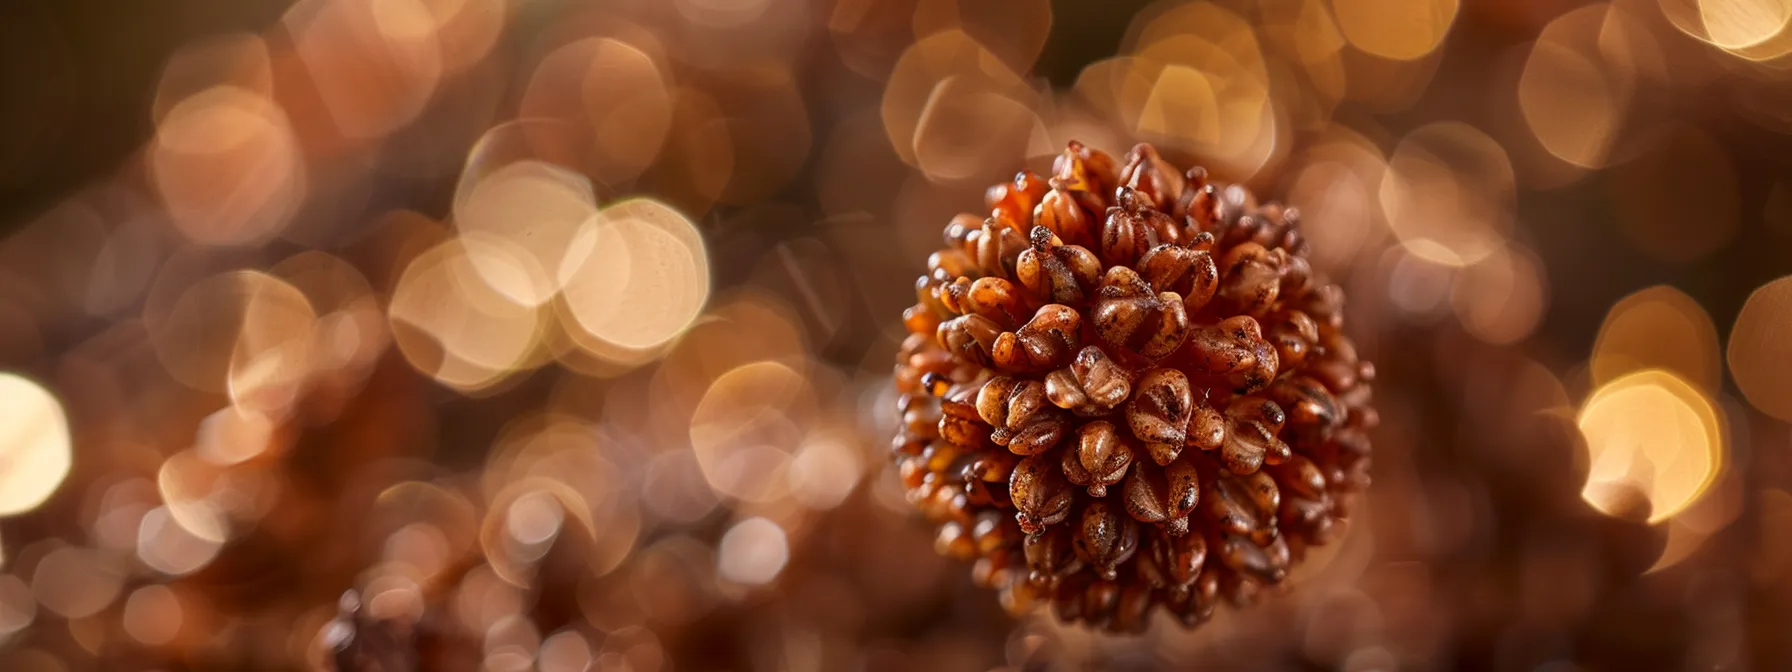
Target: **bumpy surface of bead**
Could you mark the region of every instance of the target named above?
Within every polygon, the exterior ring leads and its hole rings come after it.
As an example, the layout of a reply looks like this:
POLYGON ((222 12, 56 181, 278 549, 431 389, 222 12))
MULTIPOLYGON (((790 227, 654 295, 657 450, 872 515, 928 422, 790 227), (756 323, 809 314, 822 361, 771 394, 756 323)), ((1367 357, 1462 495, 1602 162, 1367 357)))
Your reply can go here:
POLYGON ((987 192, 988 216, 960 215, 945 227, 945 248, 932 255, 904 321, 909 332, 894 367, 902 423, 892 445, 910 500, 940 527, 936 545, 943 554, 974 561, 973 577, 1016 615, 1048 602, 1062 619, 1118 632, 1141 632, 1159 607, 1191 627, 1208 619, 1222 599, 1241 607, 1282 584, 1309 549, 1338 537, 1354 496, 1369 483, 1372 369, 1343 333, 1343 291, 1312 271, 1294 208, 1256 202, 1245 188, 1211 183, 1201 168, 1180 172, 1148 145, 1138 145, 1118 163, 1104 153, 1072 141, 1048 180, 1027 171, 987 192))

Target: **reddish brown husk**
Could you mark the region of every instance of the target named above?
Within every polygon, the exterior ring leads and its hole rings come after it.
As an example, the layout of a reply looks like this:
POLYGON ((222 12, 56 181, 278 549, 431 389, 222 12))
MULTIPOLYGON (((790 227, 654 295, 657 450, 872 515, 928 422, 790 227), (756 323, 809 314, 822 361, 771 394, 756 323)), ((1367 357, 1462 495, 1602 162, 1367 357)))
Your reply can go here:
POLYGON ((1137 146, 1121 161, 1074 141, 1057 160, 1050 180, 1028 172, 988 191, 986 218, 962 214, 946 227, 946 247, 932 256, 904 322, 911 333, 899 353, 895 376, 903 422, 893 445, 910 500, 941 527, 940 551, 977 562, 974 576, 1015 612, 1049 603, 1061 618, 1116 632, 1141 632, 1159 607, 1190 627, 1209 619, 1221 598, 1241 607, 1282 584, 1309 549, 1338 537, 1353 495, 1368 485, 1371 367, 1342 332, 1343 293, 1310 268, 1295 209, 1257 202, 1241 187, 1216 185, 1198 168, 1180 174, 1148 145, 1137 146))

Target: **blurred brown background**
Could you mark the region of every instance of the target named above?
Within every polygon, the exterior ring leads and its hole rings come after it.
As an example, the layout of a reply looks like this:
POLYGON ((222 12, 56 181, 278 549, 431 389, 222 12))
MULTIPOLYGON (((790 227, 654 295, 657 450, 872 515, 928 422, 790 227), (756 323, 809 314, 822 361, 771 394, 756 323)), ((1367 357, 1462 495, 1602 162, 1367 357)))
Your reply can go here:
POLYGON ((1792 15, 1787 0, 1323 0, 1100 2, 1025 0, 364 0, 119 2, 15 0, 0 7, 0 595, 0 669, 325 669, 345 627, 377 657, 438 669, 1739 669, 1792 667, 1792 545, 1792 15), (953 213, 977 211, 984 187, 1046 164, 1072 138, 1119 153, 1139 141, 1301 208, 1316 267, 1346 285, 1357 342, 1381 370, 1375 487, 1348 540, 1309 564, 1293 593, 1187 633, 1166 620, 1139 640, 1099 638, 1037 616, 1013 622, 958 564, 939 558, 885 463, 895 416, 887 378, 915 278, 953 213), (360 618, 337 618, 347 589, 361 594, 360 618))

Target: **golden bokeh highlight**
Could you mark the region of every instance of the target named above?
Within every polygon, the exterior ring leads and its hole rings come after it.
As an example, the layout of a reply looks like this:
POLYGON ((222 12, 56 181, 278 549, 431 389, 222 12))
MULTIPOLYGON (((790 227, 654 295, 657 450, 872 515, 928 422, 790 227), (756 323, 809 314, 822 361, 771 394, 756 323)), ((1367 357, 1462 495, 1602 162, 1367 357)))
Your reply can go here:
POLYGON ((1782 0, 1656 0, 1661 14, 1680 33, 1723 51, 1726 55, 1778 69, 1784 67, 1783 58, 1792 52, 1792 4, 1782 0))
POLYGON ((153 288, 143 316, 150 341, 164 368, 174 379, 197 390, 228 393, 239 405, 275 413, 291 402, 295 386, 309 370, 311 328, 316 316, 305 296, 285 281, 261 271, 242 270, 219 273, 186 285, 182 276, 204 268, 169 264, 153 288))
POLYGON ((1342 32, 1352 45, 1368 54, 1399 61, 1413 60, 1431 53, 1443 42, 1458 14, 1460 0, 1332 0, 1332 7, 1342 32))
POLYGON ((420 0, 423 9, 429 16, 439 48, 439 54, 444 76, 458 73, 482 62, 495 46, 513 11, 513 4, 505 0, 420 0))
POLYGON ((1650 523, 1670 519, 1705 494, 1727 457, 1723 426, 1710 400, 1699 390, 1673 374, 1662 370, 1647 370, 1624 376, 1601 386, 1582 405, 1575 421, 1586 441, 1588 473, 1582 497, 1601 512, 1621 516, 1633 515, 1631 494, 1642 496, 1650 523))
POLYGON ((37 616, 37 604, 29 586, 17 576, 10 574, 0 574, 0 641, 10 640, 14 634, 31 625, 37 616))
POLYGON ((751 24, 760 17, 774 4, 774 0, 674 0, 674 6, 684 18, 692 22, 715 28, 739 28, 751 24))
POLYGON ((275 420, 260 412, 233 405, 219 410, 201 420, 195 433, 193 449, 199 456, 213 463, 226 466, 240 463, 270 452, 274 447, 278 427, 275 420))
POLYGON ((122 618, 123 627, 128 635, 142 643, 154 646, 168 643, 180 633, 183 623, 183 610, 179 596, 170 588, 160 585, 148 585, 133 591, 125 602, 122 618))
POLYGON ((646 178, 667 191, 668 200, 684 205, 691 216, 698 217, 720 198, 732 180, 735 170, 734 144, 728 119, 710 96, 695 88, 681 87, 674 92, 674 106, 666 144, 654 169, 646 178))
POLYGON ((1460 268, 1477 262, 1502 248, 1514 215, 1516 182, 1513 169, 1503 146, 1481 131, 1461 122, 1435 122, 1412 131, 1401 139, 1388 161, 1388 170, 1380 185, 1378 197, 1389 226, 1409 252, 1436 263, 1460 268))
POLYGON ((1608 40, 1606 35, 1623 29, 1616 25, 1628 20, 1621 11, 1608 4, 1594 4, 1571 11, 1549 22, 1532 45, 1518 80, 1517 98, 1524 120, 1537 139, 1552 156, 1577 167, 1596 168, 1604 165, 1621 126, 1635 87, 1635 72, 1629 62, 1609 58, 1605 44, 1623 45, 1620 39, 1608 40))
POLYGON ((1731 330, 1727 353, 1730 372, 1741 392, 1754 407, 1779 419, 1792 421, 1792 340, 1786 336, 1792 332, 1792 275, 1769 282, 1752 292, 1743 306, 1731 330))
POLYGON ((387 310, 395 343, 413 367, 446 386, 468 392, 484 389, 519 369, 538 341, 542 327, 541 312, 534 307, 520 304, 485 283, 472 256, 475 252, 457 239, 439 245, 414 259, 400 278, 387 310))
POLYGON ((69 619, 79 619, 93 615, 110 606, 120 593, 125 579, 124 569, 111 558, 96 550, 65 546, 51 551, 40 559, 32 576, 31 586, 38 603, 51 612, 69 619))
POLYGON ((291 49, 305 72, 337 134, 348 139, 368 139, 385 135, 416 118, 435 92, 443 76, 443 50, 438 38, 438 17, 424 0, 303 0, 289 9, 281 21, 291 38, 291 49))
POLYGON ((717 550, 718 572, 722 578, 741 584, 756 585, 768 583, 781 573, 789 559, 788 539, 785 531, 774 522, 762 517, 754 517, 737 523, 724 534, 717 550))
POLYGON ((1304 152, 1303 164, 1289 188, 1289 202, 1299 205, 1303 232, 1312 245, 1311 260, 1316 267, 1332 272, 1346 270, 1362 249, 1370 248, 1377 238, 1385 236, 1379 194, 1386 169, 1386 158, 1370 141, 1352 132, 1334 129, 1336 133, 1304 152))
POLYGON ((787 494, 786 472, 805 433, 801 424, 815 402, 809 380, 788 365, 764 361, 741 365, 716 378, 695 409, 691 419, 689 439, 705 478, 718 493, 747 502, 768 502, 787 494))
POLYGON ((935 181, 948 182, 966 181, 992 171, 988 156, 1036 156, 1051 153, 1051 145, 1043 120, 1029 108, 1028 102, 983 89, 971 78, 952 76, 943 80, 933 89, 921 111, 912 143, 917 168, 935 181))
POLYGON ((1002 170, 994 157, 1051 153, 1043 123, 1033 110, 1039 105, 1038 96, 1014 70, 965 31, 950 27, 916 41, 903 53, 887 82, 880 111, 886 135, 899 157, 932 180, 944 182, 963 181, 1002 170))
POLYGON ((1666 523, 1667 539, 1660 556, 1647 572, 1656 572, 1673 567, 1689 559, 1709 542, 1713 536, 1725 530, 1739 518, 1746 503, 1743 478, 1732 461, 1726 461, 1720 468, 1714 480, 1706 492, 1684 510, 1666 523))
POLYGON ((1031 68, 1045 45, 1052 26, 1053 15, 1050 0, 915 0, 913 12, 913 34, 921 38, 947 30, 958 30, 975 39, 1015 72, 1026 72, 1031 68))
POLYGON ((269 272, 302 292, 317 318, 310 328, 309 368, 303 386, 314 402, 329 400, 336 403, 313 403, 307 410, 319 417, 327 417, 338 411, 348 396, 359 389, 391 339, 380 297, 376 296, 368 280, 356 266, 339 257, 316 251, 306 251, 291 256, 272 267, 269 272))
POLYGON ((549 636, 544 639, 536 656, 538 667, 543 672, 581 672, 590 668, 593 661, 593 655, 589 643, 577 631, 565 630, 549 636))
MULTIPOLYGON (((197 534, 174 518, 173 510, 167 506, 158 506, 144 513, 136 533, 135 552, 138 559, 148 568, 167 576, 181 576, 193 573, 205 567, 216 557, 223 547, 222 531, 214 528, 204 532, 218 538, 208 538, 197 534)), ((185 511, 193 512, 192 506, 182 505, 185 511)), ((214 521, 207 519, 202 524, 211 525, 214 521)))
POLYGON ((490 134, 475 151, 457 190, 454 206, 454 222, 474 268, 487 285, 519 304, 536 307, 550 300, 589 256, 592 250, 575 247, 575 241, 589 245, 589 236, 581 237, 581 231, 597 214, 596 198, 588 180, 575 171, 550 163, 526 159, 500 165, 489 165, 498 159, 488 154, 498 152, 485 143, 502 142, 490 134))
POLYGON ((826 510, 838 507, 858 485, 865 468, 864 460, 852 435, 843 431, 821 432, 809 438, 792 458, 787 473, 793 498, 814 510, 826 510))
POLYGON ((1550 292, 1543 264, 1531 252, 1512 246, 1508 246, 1461 270, 1452 287, 1452 305, 1458 318, 1465 329, 1483 341, 1498 344, 1514 343, 1528 337, 1537 327, 1548 305, 1550 292))
MULTIPOLYGON (((151 537, 148 525, 139 531, 139 554, 152 554, 166 561, 171 568, 200 566, 208 562, 211 545, 224 543, 253 529, 283 493, 271 464, 253 461, 235 464, 220 464, 193 450, 182 450, 164 460, 157 474, 156 487, 171 520, 198 541, 185 540, 177 534, 151 537)), ((159 533, 171 533, 171 530, 153 530, 159 533)))
POLYGON ((216 35, 183 45, 170 56, 158 81, 152 106, 152 117, 159 124, 182 102, 195 95, 217 86, 230 86, 267 97, 273 93, 273 77, 270 47, 265 39, 252 33, 237 32, 216 35))
POLYGON ((600 185, 620 186, 640 175, 659 154, 670 130, 674 102, 671 78, 651 54, 632 43, 608 37, 593 37, 565 44, 541 60, 533 75, 520 105, 525 119, 540 118, 562 120, 576 127, 573 141, 586 146, 566 148, 585 159, 581 164, 600 185))
POLYGON ((575 256, 578 270, 566 278, 559 314, 562 320, 600 343, 630 351, 642 351, 660 347, 687 328, 706 304, 710 290, 709 260, 701 233, 688 218, 662 203, 649 199, 632 199, 605 207, 594 219, 581 228, 568 253, 570 264, 575 256))
POLYGON ((1146 12, 1134 18, 1121 56, 1092 64, 1079 77, 1075 88, 1084 99, 1113 118, 1126 131, 1171 152, 1197 156, 1212 169, 1242 176, 1254 175, 1280 150, 1285 126, 1270 92, 1270 76, 1262 45, 1250 23, 1234 12, 1209 1, 1170 5, 1157 13, 1146 12))
POLYGON ((299 146, 284 112, 263 94, 231 86, 218 86, 193 94, 172 107, 161 120, 148 154, 149 173, 174 225, 192 241, 214 245, 240 245, 264 242, 278 233, 290 221, 306 194, 306 168, 299 146))
POLYGON ((317 314, 301 290, 272 276, 257 275, 243 298, 241 323, 228 367, 226 388, 234 406, 246 412, 263 414, 277 418, 283 416, 298 399, 302 385, 312 371, 317 314))
POLYGON ((1589 365, 1592 382, 1596 385, 1608 384, 1628 374, 1651 369, 1665 370, 1709 393, 1719 391, 1722 380, 1722 364, 1716 327, 1702 306, 1684 292, 1670 286, 1656 286, 1633 293, 1614 303, 1607 313, 1596 338, 1589 365))
POLYGON ((72 461, 72 442, 67 415, 61 403, 52 393, 33 381, 10 373, 0 373, 0 466, 0 516, 17 515, 37 508, 54 493, 68 475, 72 461))
POLYGON ((1758 45, 1780 34, 1792 19, 1792 3, 1787 0, 1697 0, 1698 12, 1704 31, 1702 38, 1725 50, 1739 50, 1758 45))

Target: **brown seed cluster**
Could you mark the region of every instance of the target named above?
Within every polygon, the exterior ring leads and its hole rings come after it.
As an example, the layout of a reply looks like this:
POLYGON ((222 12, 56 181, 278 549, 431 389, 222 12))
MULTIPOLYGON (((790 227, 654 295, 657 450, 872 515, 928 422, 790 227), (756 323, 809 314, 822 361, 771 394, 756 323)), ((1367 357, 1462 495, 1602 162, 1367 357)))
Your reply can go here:
POLYGON ((1343 291, 1312 272, 1294 208, 1257 203, 1243 187, 1211 184, 1201 168, 1180 173, 1149 145, 1137 145, 1118 165, 1109 155, 1073 142, 1056 161, 1050 181, 1028 171, 987 191, 988 216, 960 215, 945 228, 945 248, 929 257, 929 273, 919 279, 895 373, 902 423, 893 445, 910 499, 940 526, 936 547, 947 555, 974 561, 973 576, 1017 615, 1044 600, 1063 618, 1118 632, 1141 632, 1159 605, 1191 627, 1209 618, 1221 597, 1240 607, 1283 582, 1308 549, 1337 537, 1354 494, 1368 484, 1372 370, 1341 331, 1343 291))

